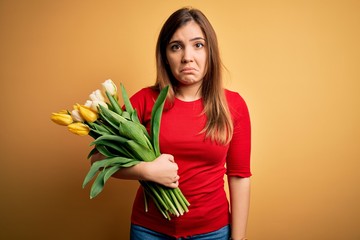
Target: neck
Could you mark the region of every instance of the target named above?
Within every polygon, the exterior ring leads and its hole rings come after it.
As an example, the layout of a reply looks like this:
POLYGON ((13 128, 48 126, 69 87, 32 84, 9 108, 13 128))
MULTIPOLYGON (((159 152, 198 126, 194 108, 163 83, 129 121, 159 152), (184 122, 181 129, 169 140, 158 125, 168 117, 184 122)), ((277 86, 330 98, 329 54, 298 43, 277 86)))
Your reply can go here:
POLYGON ((183 101, 194 101, 199 99, 203 96, 201 96, 200 86, 187 85, 183 85, 178 87, 176 95, 177 98, 183 101))

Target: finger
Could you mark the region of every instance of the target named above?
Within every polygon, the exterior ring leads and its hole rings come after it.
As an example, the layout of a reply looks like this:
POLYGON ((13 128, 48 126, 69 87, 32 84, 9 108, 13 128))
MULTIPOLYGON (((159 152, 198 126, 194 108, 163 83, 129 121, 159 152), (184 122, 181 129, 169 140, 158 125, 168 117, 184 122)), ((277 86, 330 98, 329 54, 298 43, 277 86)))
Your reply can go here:
POLYGON ((168 186, 172 188, 177 188, 179 184, 179 182, 177 181, 172 183, 168 186))
POLYGON ((175 171, 178 171, 179 167, 178 166, 174 161, 175 166, 174 164, 175 168, 175 171))
POLYGON ((171 162, 175 162, 175 161, 173 156, 169 154, 168 156, 168 160, 171 162))

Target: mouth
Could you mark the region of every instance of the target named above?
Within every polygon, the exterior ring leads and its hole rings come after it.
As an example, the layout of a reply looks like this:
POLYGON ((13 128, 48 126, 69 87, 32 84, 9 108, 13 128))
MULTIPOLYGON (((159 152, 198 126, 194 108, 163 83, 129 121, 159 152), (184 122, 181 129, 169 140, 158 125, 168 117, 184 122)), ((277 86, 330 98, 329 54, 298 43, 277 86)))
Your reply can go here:
POLYGON ((196 69, 192 67, 185 67, 181 69, 180 72, 185 73, 190 73, 196 71, 196 69))

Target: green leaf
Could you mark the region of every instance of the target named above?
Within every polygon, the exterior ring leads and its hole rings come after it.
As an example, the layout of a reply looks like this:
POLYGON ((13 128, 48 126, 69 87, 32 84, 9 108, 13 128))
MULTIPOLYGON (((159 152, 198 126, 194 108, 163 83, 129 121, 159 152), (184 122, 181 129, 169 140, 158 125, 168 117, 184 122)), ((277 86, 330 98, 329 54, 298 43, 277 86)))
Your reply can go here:
POLYGON ((121 145, 114 143, 116 142, 106 140, 102 140, 100 143, 96 144, 97 148, 99 146, 104 146, 111 154, 113 156, 117 155, 130 158, 133 158, 133 156, 126 148, 121 146, 121 145))
POLYGON ((99 106, 100 112, 99 110, 100 118, 102 119, 106 122, 112 127, 116 129, 118 129, 118 127, 121 121, 121 116, 115 112, 108 109, 100 105, 99 106))
POLYGON ((123 111, 122 115, 125 119, 130 120, 131 120, 131 117, 129 112, 125 111, 123 111))
POLYGON ((106 146, 102 145, 96 145, 96 148, 98 151, 99 152, 106 157, 111 157, 116 156, 108 150, 106 146))
POLYGON ((122 165, 123 168, 130 167, 131 167, 141 162, 142 161, 135 160, 134 161, 123 164, 122 165))
POLYGON ((106 145, 106 141, 104 144, 102 144, 102 141, 106 140, 111 141, 118 142, 116 143, 123 144, 125 143, 129 140, 121 136, 113 135, 105 135, 100 137, 99 137, 94 141, 90 144, 90 146, 96 144, 98 144, 106 145))
POLYGON ((103 171, 107 171, 106 172, 104 176, 104 185, 108 179, 121 168, 125 168, 133 166, 141 162, 136 160, 130 159, 128 160, 131 160, 126 163, 118 164, 117 165, 115 161, 113 162, 111 167, 107 168, 103 171))
POLYGON ((121 169, 121 166, 117 165, 114 166, 109 168, 103 171, 107 171, 106 172, 104 176, 104 180, 103 178, 104 184, 105 184, 110 177, 120 169, 121 169))
POLYGON ((161 118, 164 105, 166 99, 169 86, 166 86, 166 87, 162 89, 152 109, 151 115, 150 128, 153 146, 155 151, 156 156, 160 156, 159 136, 160 130, 161 118))
POLYGON ((94 198, 95 197, 103 190, 104 184, 104 176, 106 173, 105 171, 101 171, 98 175, 93 184, 92 185, 90 192, 90 199, 94 198))
POLYGON ((92 149, 89 153, 87 157, 87 159, 90 159, 92 155, 98 152, 96 148, 96 147, 92 149))
POLYGON ((109 157, 102 160, 97 161, 93 163, 84 180, 82 186, 83 188, 95 177, 97 172, 104 172, 100 169, 105 169, 108 167, 119 166, 120 168, 124 168, 133 166, 141 162, 137 159, 133 159, 124 157, 120 157, 116 156, 117 157, 109 157))
POLYGON ((114 132, 109 128, 105 125, 104 124, 100 124, 93 122, 95 123, 88 123, 89 127, 90 125, 92 129, 91 130, 96 132, 101 135, 114 134, 114 132))
POLYGON ((121 167, 129 167, 137 164, 141 161, 139 161, 136 159, 124 157, 119 157, 118 156, 114 157, 108 158, 106 164, 104 166, 105 168, 115 166, 117 165, 121 167))
MULTIPOLYGON (((137 112, 135 108, 134 110, 131 114, 131 120, 134 122, 140 123, 140 120, 138 118, 137 112)), ((145 127, 144 127, 146 132, 147 132, 145 127)))
POLYGON ((102 168, 105 164, 106 166, 106 159, 102 160, 100 160, 93 163, 90 168, 87 174, 84 179, 82 186, 84 188, 94 177, 101 167, 102 168))
POLYGON ((150 140, 150 136, 146 128, 143 124, 141 124, 140 120, 138 118, 137 112, 134 108, 134 110, 131 115, 131 121, 138 124, 139 126, 140 124, 140 127, 145 135, 146 135, 149 140, 150 140))
POLYGON ((123 85, 124 84, 120 84, 122 95, 122 96, 126 110, 130 115, 131 115, 131 114, 134 110, 131 103, 127 93, 123 85))
POLYGON ((119 124, 119 134, 124 137, 130 140, 133 140, 145 147, 149 146, 147 144, 148 137, 144 134, 142 127, 142 125, 138 123, 130 121, 125 121, 119 124))
POLYGON ((122 110, 117 100, 107 91, 105 92, 107 97, 109 100, 112 107, 116 113, 121 115, 122 114, 122 110))
POLYGON ((150 149, 138 144, 138 143, 132 140, 128 140, 126 143, 127 148, 132 155, 136 158, 140 160, 145 161, 147 162, 152 161, 156 158, 155 153, 153 150, 154 149, 150 149))
POLYGON ((115 129, 111 126, 104 125, 106 124, 102 122, 101 123, 102 125, 101 126, 107 130, 110 134, 115 135, 117 135, 115 133, 117 129, 115 129))

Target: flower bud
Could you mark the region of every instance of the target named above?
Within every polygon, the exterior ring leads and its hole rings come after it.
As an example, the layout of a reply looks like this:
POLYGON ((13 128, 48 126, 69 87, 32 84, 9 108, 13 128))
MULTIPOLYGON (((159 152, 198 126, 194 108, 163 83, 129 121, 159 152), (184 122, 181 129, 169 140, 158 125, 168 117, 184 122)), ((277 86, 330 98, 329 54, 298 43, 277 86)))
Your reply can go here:
POLYGON ((74 109, 73 111, 72 109, 71 115, 72 119, 77 122, 84 122, 84 120, 81 115, 78 109, 74 109))
POLYGON ((103 88, 104 86, 105 91, 109 92, 111 94, 109 95, 116 96, 117 94, 117 88, 116 86, 111 79, 106 80, 104 83, 102 83, 103 88))
POLYGON ((98 112, 98 106, 100 105, 106 108, 108 108, 108 106, 105 102, 101 101, 92 101, 91 109, 97 112, 98 112))
POLYGON ((106 108, 108 108, 108 104, 107 106, 106 102, 94 100, 93 101, 89 100, 88 99, 84 105, 85 106, 98 113, 99 112, 98 110, 98 106, 101 105, 106 108))
POLYGON ((83 119, 88 122, 93 122, 97 120, 98 118, 98 113, 90 109, 90 108, 83 105, 77 105, 77 107, 83 119))
POLYGON ((92 101, 91 100, 87 100, 84 105, 85 106, 91 108, 92 104, 92 101))
POLYGON ((85 124, 80 122, 76 122, 76 123, 69 124, 68 126, 68 130, 73 133, 81 136, 85 136, 89 134, 90 130, 90 128, 85 124))
POLYGON ((72 117, 66 112, 62 111, 58 113, 52 113, 51 118, 51 120, 57 124, 61 125, 66 126, 72 123, 73 121, 72 117))
POLYGON ((64 109, 60 111, 57 113, 65 114, 69 114, 69 111, 64 109))
POLYGON ((103 102, 105 101, 105 99, 102 93, 98 88, 97 90, 96 90, 89 95, 89 96, 92 101, 96 101, 103 102))

